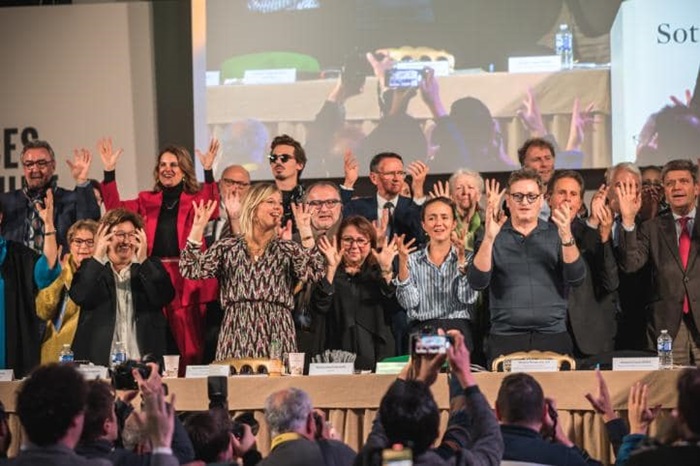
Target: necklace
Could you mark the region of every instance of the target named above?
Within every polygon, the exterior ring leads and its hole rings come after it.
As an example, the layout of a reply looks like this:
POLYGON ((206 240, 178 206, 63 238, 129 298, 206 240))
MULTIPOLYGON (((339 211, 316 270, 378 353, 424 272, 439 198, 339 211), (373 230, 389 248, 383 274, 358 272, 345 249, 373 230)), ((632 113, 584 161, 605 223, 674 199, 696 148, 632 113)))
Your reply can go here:
POLYGON ((255 246, 255 247, 251 244, 247 244, 248 248, 249 254, 255 263, 261 257, 264 252, 266 248, 266 245, 262 246, 255 246))
POLYGON ((163 203, 163 206, 168 210, 172 210, 179 202, 179 198, 176 198, 171 204, 167 204, 163 203))

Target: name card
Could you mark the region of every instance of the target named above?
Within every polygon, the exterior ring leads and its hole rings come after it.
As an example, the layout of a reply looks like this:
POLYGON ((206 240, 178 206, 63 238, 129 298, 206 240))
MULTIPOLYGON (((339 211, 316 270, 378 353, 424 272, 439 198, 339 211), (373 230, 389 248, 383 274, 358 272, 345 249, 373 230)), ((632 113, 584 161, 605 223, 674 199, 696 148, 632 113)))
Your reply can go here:
POLYGON ((628 358, 613 358, 613 365, 612 367, 613 371, 626 371, 649 370, 659 370, 659 357, 630 357, 628 358))
POLYGON ((391 375, 395 375, 400 373, 403 368, 407 364, 403 362, 378 362, 376 366, 375 374, 391 375))
POLYGON ((0 382, 5 382, 14 380, 14 376, 13 371, 12 369, 3 369, 5 370, 0 370, 0 382))
POLYGON ((228 377, 230 374, 230 367, 227 365, 211 364, 213 365, 187 365, 186 371, 185 378, 205 378, 211 376, 223 376, 228 377))
POLYGON ((425 68, 429 68, 433 69, 434 76, 449 76, 450 73, 449 62, 445 60, 441 60, 439 61, 426 61, 404 62, 400 62, 396 63, 395 68, 398 69, 409 69, 422 70, 425 68))
POLYGON ((354 371, 354 363, 350 362, 350 363, 310 363, 309 374, 310 376, 323 375, 353 375, 354 371))
POLYGON ((80 365, 77 369, 83 376, 87 380, 102 379, 109 380, 108 368, 104 366, 96 365, 80 365))
POLYGON ((548 72, 556 72, 561 70, 561 58, 557 55, 552 55, 550 56, 540 56, 518 57, 509 57, 508 62, 508 71, 511 73, 525 73, 548 72))
POLYGON ((243 81, 244 84, 283 84, 294 83, 296 80, 296 68, 290 68, 288 69, 278 69, 256 70, 246 70, 244 74, 243 81))
POLYGON ((511 372, 558 372, 558 362, 553 359, 519 359, 511 361, 511 372))

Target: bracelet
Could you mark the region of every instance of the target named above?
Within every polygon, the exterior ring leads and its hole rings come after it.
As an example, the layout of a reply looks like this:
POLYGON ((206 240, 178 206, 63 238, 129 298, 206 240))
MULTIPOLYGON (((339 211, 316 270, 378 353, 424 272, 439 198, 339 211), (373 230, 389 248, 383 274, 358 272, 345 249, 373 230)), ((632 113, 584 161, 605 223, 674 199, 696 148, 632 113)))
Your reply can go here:
POLYGON ((57 233, 56 230, 52 230, 54 231, 45 232, 44 235, 44 236, 48 236, 55 235, 57 233))
POLYGON ((566 242, 562 241, 562 246, 565 247, 570 247, 575 245, 576 244, 575 239, 572 235, 571 238, 567 241, 566 242))

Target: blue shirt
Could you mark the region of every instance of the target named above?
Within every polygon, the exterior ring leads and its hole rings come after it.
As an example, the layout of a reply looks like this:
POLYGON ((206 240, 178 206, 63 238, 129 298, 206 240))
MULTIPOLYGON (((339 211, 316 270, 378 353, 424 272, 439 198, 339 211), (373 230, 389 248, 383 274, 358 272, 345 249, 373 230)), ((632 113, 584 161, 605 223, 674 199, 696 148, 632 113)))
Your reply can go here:
POLYGON ((397 287, 396 295, 399 302, 406 311, 410 321, 418 320, 470 318, 471 312, 477 301, 478 293, 470 286, 466 275, 459 272, 457 253, 453 246, 444 262, 439 266, 430 261, 426 247, 411 254, 408 261, 409 277, 404 281, 394 280, 397 287))

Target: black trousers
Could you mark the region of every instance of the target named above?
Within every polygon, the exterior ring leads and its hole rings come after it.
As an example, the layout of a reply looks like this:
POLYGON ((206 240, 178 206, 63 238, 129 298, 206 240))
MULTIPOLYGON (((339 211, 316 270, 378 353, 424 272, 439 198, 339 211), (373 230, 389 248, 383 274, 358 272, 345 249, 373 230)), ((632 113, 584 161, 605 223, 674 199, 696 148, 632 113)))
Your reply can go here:
POLYGON ((465 344, 471 353, 474 348, 471 324, 468 319, 430 319, 423 321, 411 321, 409 325, 410 334, 418 333, 426 327, 431 327, 435 332, 439 328, 445 330, 459 330, 463 335, 465 339, 465 344))
POLYGON ((548 351, 571 355, 573 354, 573 344, 570 336, 568 332, 554 333, 544 333, 530 332, 528 333, 510 335, 490 334, 488 338, 487 351, 489 367, 493 360, 501 355, 506 355, 514 352, 535 350, 548 351))

